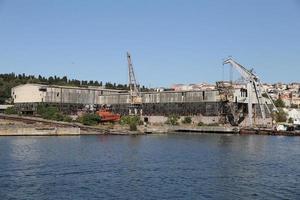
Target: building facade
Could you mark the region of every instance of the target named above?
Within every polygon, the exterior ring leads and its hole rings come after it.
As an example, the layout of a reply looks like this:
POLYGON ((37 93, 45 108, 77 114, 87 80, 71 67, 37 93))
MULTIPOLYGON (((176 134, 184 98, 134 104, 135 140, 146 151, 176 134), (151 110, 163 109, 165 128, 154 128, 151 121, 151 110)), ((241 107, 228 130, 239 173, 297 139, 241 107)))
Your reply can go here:
POLYGON ((41 104, 59 106, 62 110, 66 111, 74 111, 88 105, 90 106, 99 105, 99 96, 111 94, 121 92, 120 90, 113 90, 96 87, 90 87, 86 88, 82 87, 57 86, 53 85, 31 84, 24 84, 12 88, 11 94, 14 105, 22 112, 26 113, 31 113, 36 111, 38 105, 41 104))
MULTIPOLYGON (((168 116, 172 115, 187 116, 193 116, 216 117, 230 121, 231 124, 236 124, 241 122, 241 120, 245 119, 248 111, 247 107, 249 100, 246 88, 237 88, 232 90, 230 95, 225 98, 220 90, 215 89, 190 91, 165 91, 145 92, 141 93, 142 101, 141 109, 144 116, 168 116)), ((92 108, 97 108, 104 105, 110 106, 114 112, 123 115, 129 115, 130 99, 128 91, 113 90, 100 88, 91 88, 73 87, 33 84, 25 84, 13 88, 11 94, 15 106, 20 112, 30 114, 36 112, 38 106, 42 104, 48 106, 55 106, 65 113, 74 113, 87 107, 92 108)), ((260 108, 255 98, 253 98, 253 116, 258 119, 261 115, 260 108)), ((252 98, 255 94, 253 91, 252 98)))

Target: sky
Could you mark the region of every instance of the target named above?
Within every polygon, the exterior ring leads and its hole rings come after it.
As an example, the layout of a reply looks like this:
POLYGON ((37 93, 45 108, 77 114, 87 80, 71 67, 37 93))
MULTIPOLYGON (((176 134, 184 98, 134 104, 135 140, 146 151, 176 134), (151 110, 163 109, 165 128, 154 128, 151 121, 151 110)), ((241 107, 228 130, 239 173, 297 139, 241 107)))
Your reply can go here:
MULTIPOLYGON (((300 0, 201 0, 74 0, 70 1, 56 0, 0 0, 0 73, 22 73, 47 76, 62 76, 66 75, 70 78, 89 80, 96 80, 105 82, 128 83, 126 51, 130 51, 137 80, 140 84, 151 87, 168 86, 177 83, 185 84, 206 82, 211 83, 229 78, 229 66, 222 66, 223 60, 230 56, 247 68, 253 68, 263 82, 300 82, 300 0)), ((234 79, 239 76, 235 72, 234 79)))

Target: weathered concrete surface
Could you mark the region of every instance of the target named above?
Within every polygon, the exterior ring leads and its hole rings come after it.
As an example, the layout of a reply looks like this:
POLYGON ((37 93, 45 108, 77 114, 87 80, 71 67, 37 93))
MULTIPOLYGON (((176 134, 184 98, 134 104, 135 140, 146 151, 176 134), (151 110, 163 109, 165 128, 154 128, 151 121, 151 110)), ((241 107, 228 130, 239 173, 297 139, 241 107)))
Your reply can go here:
POLYGON ((146 134, 151 134, 162 133, 166 133, 170 132, 170 130, 169 126, 147 126, 149 127, 144 127, 140 128, 140 131, 145 133, 146 134))
POLYGON ((240 129, 237 127, 233 127, 215 126, 207 126, 191 127, 187 127, 173 126, 175 127, 170 127, 170 132, 183 132, 188 133, 186 132, 195 133, 227 133, 238 134, 240 129))
POLYGON ((148 118, 148 122, 155 125, 155 124, 159 125, 157 124, 163 124, 167 121, 168 117, 162 116, 143 116, 143 118, 148 118))
MULTIPOLYGON (((219 122, 219 117, 217 116, 210 116, 196 115, 198 116, 193 116, 191 117, 192 121, 192 124, 199 124, 197 123, 201 122, 205 124, 214 124, 219 122)), ((168 117, 164 116, 143 116, 142 121, 144 118, 148 118, 148 122, 151 124, 155 125, 164 124, 168 119, 168 117)), ((183 116, 177 121, 180 123, 184 120, 185 116, 183 116)))
POLYGON ((244 128, 240 130, 240 134, 251 135, 264 135, 281 136, 300 136, 300 131, 297 130, 293 131, 279 131, 271 129, 257 128, 244 128))
POLYGON ((66 127, 60 127, 50 128, 48 127, 44 128, 40 128, 22 127, 24 128, 16 127, 0 127, 0 136, 59 136, 76 135, 80 135, 80 128, 72 127, 74 128, 70 127, 64 128, 66 127))
POLYGON ((97 134, 106 133, 107 131, 107 127, 99 127, 89 126, 83 125, 79 123, 74 123, 64 122, 49 120, 44 119, 35 117, 29 117, 14 115, 10 115, 0 114, 0 119, 6 120, 13 121, 21 122, 29 124, 40 124, 36 126, 40 127, 42 123, 43 126, 41 127, 45 127, 45 125, 52 127, 56 127, 73 128, 79 128, 82 130, 97 133, 97 134))
MULTIPOLYGON (((261 117, 257 117, 253 119, 253 123, 257 126, 262 126, 266 125, 267 127, 271 127, 273 126, 272 119, 273 118, 269 118, 271 117, 265 119, 265 124, 262 118, 261 117)), ((250 127, 250 124, 249 119, 247 116, 240 125, 242 127, 250 127)))
MULTIPOLYGON (((201 122, 205 124, 215 124, 219 122, 219 118, 221 117, 215 116, 207 116, 200 115, 196 116, 193 116, 192 119, 192 123, 197 124, 200 122, 201 122)), ((184 118, 185 117, 182 117, 182 121, 184 118)))

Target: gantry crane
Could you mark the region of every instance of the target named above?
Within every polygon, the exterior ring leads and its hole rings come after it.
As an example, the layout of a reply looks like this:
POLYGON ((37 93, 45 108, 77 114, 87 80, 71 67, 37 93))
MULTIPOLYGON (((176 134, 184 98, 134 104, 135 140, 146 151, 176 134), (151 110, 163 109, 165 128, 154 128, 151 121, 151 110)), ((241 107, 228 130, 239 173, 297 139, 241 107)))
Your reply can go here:
POLYGON ((248 111, 249 125, 253 127, 253 111, 252 107, 254 103, 254 99, 256 99, 260 109, 263 122, 264 125, 266 125, 266 112, 265 108, 267 109, 268 113, 272 114, 265 100, 266 97, 268 100, 269 99, 273 107, 273 111, 278 111, 271 98, 265 90, 262 85, 258 76, 253 73, 252 70, 249 70, 244 67, 240 64, 238 63, 230 57, 223 62, 223 66, 225 64, 229 64, 238 71, 241 75, 246 81, 247 85, 248 111), (251 97, 253 96, 253 90, 255 94, 255 97, 251 97), (264 98, 262 94, 267 94, 264 98))
POLYGON ((129 52, 127 52, 128 69, 129 87, 130 92, 129 97, 129 104, 130 102, 129 109, 129 114, 131 115, 135 115, 142 114, 142 101, 141 94, 139 90, 135 75, 133 68, 133 65, 131 60, 131 56, 129 52))

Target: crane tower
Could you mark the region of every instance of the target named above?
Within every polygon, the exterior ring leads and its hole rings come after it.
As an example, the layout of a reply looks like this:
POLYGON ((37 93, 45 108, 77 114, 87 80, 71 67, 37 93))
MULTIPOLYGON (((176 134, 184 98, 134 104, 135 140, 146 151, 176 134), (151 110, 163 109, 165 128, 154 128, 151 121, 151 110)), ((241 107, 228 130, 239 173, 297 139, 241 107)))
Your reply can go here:
POLYGON ((142 101, 141 94, 139 90, 135 75, 133 68, 133 65, 131 60, 131 56, 129 52, 127 52, 128 70, 129 89, 129 104, 130 102, 129 109, 129 114, 131 115, 135 115, 142 114, 142 101))
POLYGON ((252 107, 254 103, 257 103, 259 106, 264 126, 265 124, 266 126, 266 109, 270 114, 271 112, 268 106, 267 107, 266 99, 269 99, 274 109, 274 111, 277 111, 277 109, 273 102, 271 98, 265 90, 262 85, 258 76, 251 71, 253 70, 249 70, 244 67, 240 64, 231 58, 227 58, 223 63, 223 65, 225 64, 229 64, 238 71, 241 75, 246 81, 247 85, 248 109, 248 114, 249 122, 250 126, 253 126, 253 107, 252 107), (266 96, 265 98, 263 95, 264 93, 266 96))

